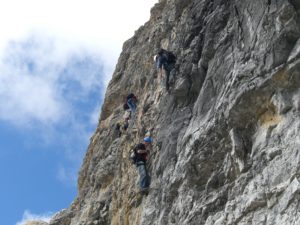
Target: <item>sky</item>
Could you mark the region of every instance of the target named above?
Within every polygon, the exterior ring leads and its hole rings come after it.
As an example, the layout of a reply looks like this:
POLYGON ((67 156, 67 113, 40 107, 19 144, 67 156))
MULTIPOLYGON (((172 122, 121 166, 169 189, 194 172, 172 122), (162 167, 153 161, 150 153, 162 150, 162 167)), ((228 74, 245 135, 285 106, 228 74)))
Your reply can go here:
POLYGON ((151 8, 158 0, 41 0, 0 0, 0 165, 0 200, 0 224, 7 225, 22 225, 29 220, 40 219, 46 221, 54 214, 60 210, 69 206, 76 195, 77 174, 79 170, 91 136, 96 128, 106 87, 111 77, 124 41, 133 36, 134 32, 149 19, 151 8))

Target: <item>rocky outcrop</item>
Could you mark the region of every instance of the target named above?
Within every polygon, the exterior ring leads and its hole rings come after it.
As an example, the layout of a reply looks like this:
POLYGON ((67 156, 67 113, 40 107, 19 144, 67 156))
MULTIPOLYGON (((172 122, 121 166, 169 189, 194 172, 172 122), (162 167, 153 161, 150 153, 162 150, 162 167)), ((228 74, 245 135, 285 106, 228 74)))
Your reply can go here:
POLYGON ((296 0, 248 0, 244 1, 230 0, 162 0, 152 8, 150 20, 135 33, 134 37, 125 43, 113 76, 108 86, 97 130, 91 139, 78 179, 78 196, 71 206, 54 217, 49 225, 159 225, 172 224, 181 225, 262 224, 275 225, 300 224, 299 200, 300 160, 299 148, 300 114, 300 2, 296 0), (148 165, 152 180, 150 195, 142 197, 136 194, 137 188, 137 172, 128 159, 129 150, 144 137, 145 130, 153 128, 154 145, 148 165), (171 92, 167 93, 158 77, 153 62, 153 55, 162 47, 172 51, 177 55, 177 63, 171 74, 171 92), (115 131, 115 126, 122 118, 122 106, 125 96, 132 91, 139 97, 138 109, 135 119, 128 132, 119 137, 115 131))

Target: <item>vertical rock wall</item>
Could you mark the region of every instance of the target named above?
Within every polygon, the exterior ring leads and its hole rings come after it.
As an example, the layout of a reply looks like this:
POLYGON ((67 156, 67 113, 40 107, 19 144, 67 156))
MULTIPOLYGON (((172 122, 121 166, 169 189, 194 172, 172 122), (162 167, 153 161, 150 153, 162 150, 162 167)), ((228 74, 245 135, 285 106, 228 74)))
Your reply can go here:
POLYGON ((78 179, 79 194, 69 209, 63 210, 52 219, 50 225, 163 225, 167 224, 182 225, 260 224, 277 225, 300 224, 299 196, 300 190, 300 43, 300 0, 162 0, 152 8, 150 20, 135 33, 134 37, 125 43, 113 76, 108 86, 98 127, 90 142, 78 179), (152 180, 150 195, 143 197, 137 195, 137 170, 129 163, 128 154, 133 145, 142 140, 145 130, 153 126, 154 145, 148 165, 152 180), (171 75, 171 94, 166 92, 158 78, 153 63, 153 56, 161 46, 177 54, 177 64, 171 75), (122 104, 126 95, 133 91, 139 97, 138 110, 133 128, 119 138, 115 131, 115 124, 123 118, 122 104))

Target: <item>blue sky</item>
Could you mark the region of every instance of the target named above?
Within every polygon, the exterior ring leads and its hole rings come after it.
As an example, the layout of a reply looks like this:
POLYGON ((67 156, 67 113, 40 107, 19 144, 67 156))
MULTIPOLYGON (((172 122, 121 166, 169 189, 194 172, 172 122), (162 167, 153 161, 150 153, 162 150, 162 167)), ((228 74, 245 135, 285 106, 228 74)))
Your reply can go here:
POLYGON ((17 0, 4 1, 0 0, 0 26, 1 30, 0 45, 0 175, 1 179, 0 192, 0 218, 1 224, 10 225, 21 225, 29 219, 42 219, 47 220, 54 213, 69 206, 76 195, 77 174, 88 145, 88 142, 96 127, 106 86, 111 76, 124 41, 131 37, 136 29, 149 19, 150 9, 158 0, 130 0, 124 1, 84 0, 29 0, 25 1, 17 0))

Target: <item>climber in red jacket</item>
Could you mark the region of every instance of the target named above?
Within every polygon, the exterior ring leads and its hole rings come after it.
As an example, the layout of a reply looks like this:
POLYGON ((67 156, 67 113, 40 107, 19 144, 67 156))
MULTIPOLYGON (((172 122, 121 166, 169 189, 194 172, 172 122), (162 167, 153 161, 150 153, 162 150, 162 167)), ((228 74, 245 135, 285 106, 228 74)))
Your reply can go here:
POLYGON ((152 140, 152 138, 150 137, 145 137, 144 139, 144 143, 138 143, 134 149, 134 162, 138 170, 139 174, 139 181, 140 189, 141 193, 146 194, 148 192, 151 180, 151 178, 148 173, 146 166, 146 164, 148 157, 149 152, 151 148, 152 140))

